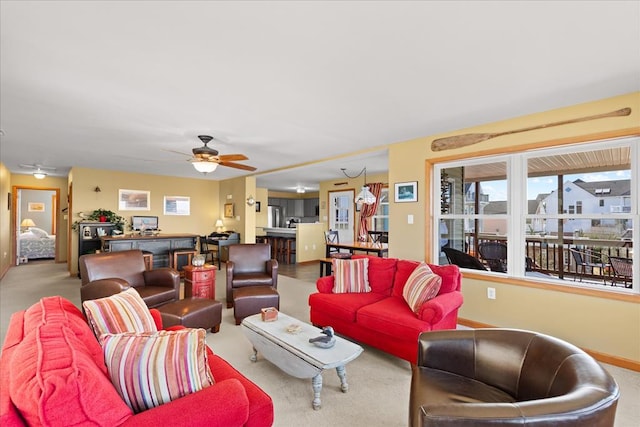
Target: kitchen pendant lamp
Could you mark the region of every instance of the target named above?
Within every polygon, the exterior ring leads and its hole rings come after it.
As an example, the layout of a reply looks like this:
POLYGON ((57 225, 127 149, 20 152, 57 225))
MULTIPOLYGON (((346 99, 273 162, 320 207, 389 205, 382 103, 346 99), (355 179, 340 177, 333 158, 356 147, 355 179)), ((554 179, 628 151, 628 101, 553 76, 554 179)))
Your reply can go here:
POLYGON ((206 174, 215 171, 218 165, 218 162, 204 161, 197 159, 199 160, 194 160, 193 159, 192 164, 197 171, 206 174))

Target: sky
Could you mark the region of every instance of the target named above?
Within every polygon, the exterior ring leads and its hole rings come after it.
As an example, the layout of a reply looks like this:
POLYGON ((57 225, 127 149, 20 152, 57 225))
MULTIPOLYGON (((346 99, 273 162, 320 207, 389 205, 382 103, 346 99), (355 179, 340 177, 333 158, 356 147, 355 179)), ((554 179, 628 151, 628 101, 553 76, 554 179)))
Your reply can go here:
MULTIPOLYGON (((622 170, 620 171, 565 175, 564 180, 573 182, 579 178, 586 182, 622 180, 627 179, 631 179, 631 170, 622 170)), ((532 178, 528 180, 527 196, 529 200, 533 200, 541 193, 549 193, 555 189, 556 185, 556 179, 554 175, 549 177, 540 177, 532 178)), ((502 201, 507 200, 507 183, 505 179, 501 181, 488 181, 482 183, 482 189, 484 194, 489 194, 489 201, 502 201)))

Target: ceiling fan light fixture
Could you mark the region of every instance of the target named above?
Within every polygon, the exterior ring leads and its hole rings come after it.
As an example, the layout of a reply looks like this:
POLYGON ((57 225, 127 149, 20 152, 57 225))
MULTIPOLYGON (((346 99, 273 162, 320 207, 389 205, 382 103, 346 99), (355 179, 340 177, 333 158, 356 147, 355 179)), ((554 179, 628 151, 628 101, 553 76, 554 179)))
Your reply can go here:
POLYGON ((306 192, 306 189, 303 187, 297 187, 296 191, 297 193, 301 193, 301 194, 306 192))
POLYGON ((191 162, 193 166, 193 167, 199 172, 206 174, 215 171, 219 163, 210 161, 204 161, 200 159, 195 159, 191 162))
POLYGON ((39 169, 34 172, 33 171, 33 176, 37 179, 43 179, 48 175, 41 170, 39 169))

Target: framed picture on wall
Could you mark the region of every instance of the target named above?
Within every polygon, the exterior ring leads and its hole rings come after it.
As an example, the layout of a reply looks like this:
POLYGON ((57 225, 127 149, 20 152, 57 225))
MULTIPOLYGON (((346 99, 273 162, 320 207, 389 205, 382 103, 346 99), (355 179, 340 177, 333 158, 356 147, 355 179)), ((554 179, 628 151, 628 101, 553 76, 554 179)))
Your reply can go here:
POLYGON ((403 182, 395 184, 395 203, 404 202, 417 202, 417 181, 412 182, 403 182))
POLYGON ((234 216, 234 207, 233 203, 228 203, 224 204, 224 216, 227 218, 233 218, 234 216))
POLYGON ((118 200, 119 210, 150 210, 150 191, 133 190, 119 189, 119 196, 118 200))
POLYGON ((31 212, 44 212, 45 210, 45 203, 37 202, 29 202, 28 205, 28 211, 31 212))
POLYGON ((164 196, 164 215, 190 215, 190 197, 176 196, 164 196))

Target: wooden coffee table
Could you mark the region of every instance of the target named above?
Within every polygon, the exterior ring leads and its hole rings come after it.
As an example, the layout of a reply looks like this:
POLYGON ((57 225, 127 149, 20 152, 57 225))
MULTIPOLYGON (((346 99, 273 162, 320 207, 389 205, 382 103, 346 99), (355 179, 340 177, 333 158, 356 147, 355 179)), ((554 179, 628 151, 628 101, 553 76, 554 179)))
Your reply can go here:
POLYGON ((261 321, 261 314, 254 315, 244 318, 241 325, 243 331, 253 346, 254 352, 251 358, 253 362, 257 361, 258 351, 268 360, 286 373, 297 378, 311 378, 314 395, 312 403, 313 409, 317 410, 321 408, 320 394, 322 387, 322 372, 327 369, 335 368, 341 383, 341 390, 346 394, 348 387, 345 365, 360 355, 363 350, 360 346, 337 336, 335 345, 328 349, 321 348, 309 343, 309 339, 321 335, 320 329, 279 312, 277 321, 267 322, 261 321), (291 325, 300 325, 301 329, 296 333, 288 333, 287 328, 291 325))

